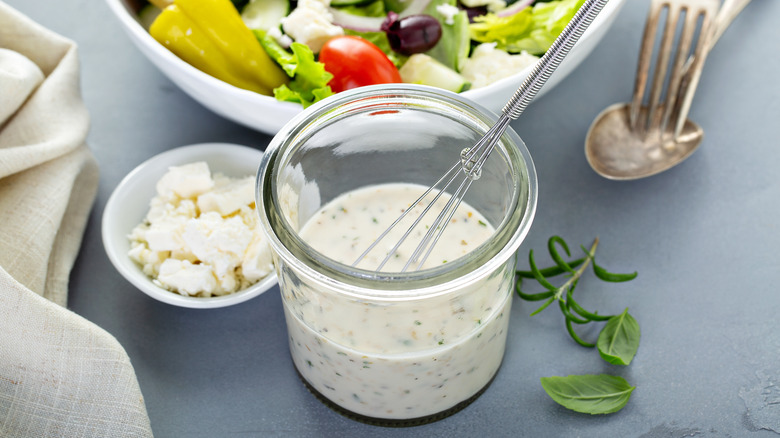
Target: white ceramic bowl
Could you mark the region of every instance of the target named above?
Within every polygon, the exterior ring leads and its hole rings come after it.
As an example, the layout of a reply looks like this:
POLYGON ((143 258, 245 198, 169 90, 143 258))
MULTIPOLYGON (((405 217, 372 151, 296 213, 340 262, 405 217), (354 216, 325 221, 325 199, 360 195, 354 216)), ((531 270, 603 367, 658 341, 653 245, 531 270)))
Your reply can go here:
POLYGON ((219 172, 229 177, 255 176, 264 152, 249 147, 222 143, 205 143, 172 149, 151 158, 138 166, 123 179, 115 189, 109 199, 104 210, 102 220, 102 235, 104 247, 109 258, 115 267, 129 282, 148 295, 160 301, 174 305, 193 308, 212 308, 229 306, 243 302, 259 295, 274 286, 277 282, 276 274, 272 273, 257 283, 243 290, 223 296, 206 298, 185 296, 169 291, 154 284, 151 280, 128 255, 130 247, 128 236, 133 228, 142 222, 148 211, 150 201, 156 194, 156 183, 167 171, 169 167, 200 161, 207 162, 212 173, 219 172))
MULTIPOLYGON (((235 87, 202 72, 183 61, 152 38, 139 22, 136 15, 125 0, 105 0, 130 38, 143 54, 179 87, 197 101, 221 116, 262 132, 274 134, 287 122, 303 109, 298 104, 277 101, 272 97, 262 95, 235 87)), ((609 29, 626 0, 610 0, 600 13, 537 95, 537 99, 551 89, 575 69, 591 52, 609 29)), ((489 86, 467 91, 462 94, 494 112, 499 112, 522 82, 531 72, 534 67, 529 67, 510 77, 501 80, 489 86)))

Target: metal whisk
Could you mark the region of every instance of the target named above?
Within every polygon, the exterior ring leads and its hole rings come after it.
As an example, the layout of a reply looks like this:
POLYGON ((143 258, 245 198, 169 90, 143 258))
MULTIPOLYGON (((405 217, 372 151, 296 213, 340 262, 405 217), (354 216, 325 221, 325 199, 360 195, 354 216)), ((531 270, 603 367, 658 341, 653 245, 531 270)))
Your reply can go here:
POLYGON ((547 51, 536 64, 534 69, 517 90, 503 109, 497 121, 473 147, 463 149, 460 158, 436 183, 431 186, 364 251, 353 264, 354 266, 361 262, 415 206, 421 205, 426 197, 433 192, 438 191, 432 199, 375 270, 380 271, 426 215, 446 190, 460 178, 461 182, 444 207, 439 213, 402 269, 404 273, 412 264, 417 263, 416 270, 420 269, 436 244, 461 203, 465 194, 472 183, 480 178, 482 167, 511 121, 516 119, 520 116, 603 7, 609 0, 587 0, 547 51))

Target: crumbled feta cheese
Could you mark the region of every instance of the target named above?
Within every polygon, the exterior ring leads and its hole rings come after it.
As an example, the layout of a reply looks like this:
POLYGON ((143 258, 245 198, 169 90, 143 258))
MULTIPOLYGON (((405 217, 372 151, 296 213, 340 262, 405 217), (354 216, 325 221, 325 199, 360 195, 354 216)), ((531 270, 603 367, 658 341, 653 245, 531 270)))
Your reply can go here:
POLYGON ((192 217, 197 215, 197 208, 195 202, 189 199, 183 199, 177 196, 171 194, 171 196, 165 196, 159 195, 150 201, 150 209, 147 218, 150 222, 156 222, 165 218, 180 216, 186 218, 192 217))
POLYGON ((253 235, 251 231, 239 217, 224 218, 217 212, 202 213, 199 218, 188 220, 184 227, 182 238, 186 245, 199 260, 212 266, 214 273, 218 278, 222 278, 241 264, 244 254, 252 239, 253 235))
POLYGON ((159 268, 168 256, 167 252, 154 251, 149 249, 146 245, 138 241, 134 241, 131 246, 129 253, 130 258, 136 261, 143 266, 143 271, 145 275, 152 277, 157 277, 159 273, 159 268))
POLYGON ((289 48, 293 42, 291 38, 287 35, 282 33, 280 27, 273 27, 267 31, 267 35, 271 37, 281 46, 285 48, 289 48))
POLYGON ((209 190, 213 187, 213 181, 211 177, 207 163, 203 162, 197 162, 178 167, 174 166, 169 168, 168 172, 163 176, 156 186, 158 194, 162 196, 169 196, 173 194, 182 198, 188 198, 196 196, 209 190))
POLYGON ((197 201, 197 205, 201 212, 217 212, 223 216, 229 215, 239 210, 241 206, 254 203, 254 177, 247 177, 242 179, 231 181, 230 180, 217 182, 212 190, 199 196, 197 201))
POLYGON ((172 251, 184 249, 184 243, 181 238, 181 224, 171 218, 164 218, 161 220, 150 224, 143 236, 150 250, 155 251, 172 251))
POLYGON ((161 264, 157 279, 161 285, 167 288, 175 288, 180 294, 192 296, 205 293, 208 296, 217 290, 217 284, 216 279, 208 266, 201 264, 194 264, 186 260, 167 259, 161 264))
POLYGON ((453 5, 447 3, 436 6, 436 11, 444 17, 445 24, 450 25, 454 25, 454 17, 460 12, 459 8, 453 5))
POLYGON ((336 36, 340 36, 344 34, 343 28, 332 23, 333 17, 328 8, 330 0, 300 0, 297 6, 288 16, 283 18, 281 22, 284 32, 298 42, 309 46, 314 53, 318 53, 326 41, 336 36))
POLYGON ((273 270, 273 266, 272 253, 269 245, 261 238, 256 235, 245 252, 242 265, 243 267, 242 273, 245 278, 250 281, 257 281, 269 275, 273 270))
POLYGON ((141 266, 145 274, 153 278, 155 283, 169 290, 185 295, 206 297, 236 292, 255 283, 272 272, 271 250, 261 232, 258 218, 254 210, 254 178, 250 176, 236 179, 219 174, 212 175, 206 163, 200 162, 169 169, 157 184, 158 194, 150 202, 150 209, 144 221, 133 229, 129 236, 130 244, 129 257, 141 266))
POLYGON ((514 55, 496 48, 496 43, 484 43, 477 46, 473 51, 471 57, 465 60, 460 73, 470 82, 472 89, 487 86, 499 80, 517 73, 529 66, 533 65, 539 58, 525 52, 514 55))

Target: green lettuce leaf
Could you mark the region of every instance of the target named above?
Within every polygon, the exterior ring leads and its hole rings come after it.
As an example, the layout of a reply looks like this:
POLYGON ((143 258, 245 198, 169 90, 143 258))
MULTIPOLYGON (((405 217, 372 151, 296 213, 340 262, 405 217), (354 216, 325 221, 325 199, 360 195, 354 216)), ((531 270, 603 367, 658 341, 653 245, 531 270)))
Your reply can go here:
POLYGON ((520 52, 525 51, 531 54, 540 55, 547 51, 554 41, 560 34, 582 5, 585 0, 559 0, 547 2, 538 2, 533 7, 529 7, 509 16, 501 17, 493 13, 477 17, 470 27, 470 35, 472 39, 481 43, 496 43, 497 48, 511 52, 520 52))
POLYGON ((423 14, 428 14, 440 22, 442 33, 440 40, 434 47, 425 53, 443 64, 449 68, 458 72, 462 69, 464 60, 468 57, 470 49, 469 26, 469 21, 466 11, 462 10, 452 18, 451 23, 447 23, 447 18, 436 9, 443 5, 455 6, 459 3, 454 0, 431 0, 424 10, 423 14))
POLYGON ((290 52, 279 45, 274 38, 267 35, 261 30, 253 30, 256 37, 270 57, 292 78, 290 82, 274 89, 274 95, 277 100, 299 103, 305 108, 333 94, 328 82, 333 78, 332 74, 326 71, 323 64, 315 60, 314 55, 309 47, 300 43, 292 43, 290 52))
POLYGON ((350 35, 362 37, 375 45, 387 55, 390 60, 394 63, 397 68, 399 68, 405 63, 409 56, 402 55, 392 50, 388 41, 386 33, 382 31, 378 32, 363 32, 350 29, 344 28, 345 35, 350 35))

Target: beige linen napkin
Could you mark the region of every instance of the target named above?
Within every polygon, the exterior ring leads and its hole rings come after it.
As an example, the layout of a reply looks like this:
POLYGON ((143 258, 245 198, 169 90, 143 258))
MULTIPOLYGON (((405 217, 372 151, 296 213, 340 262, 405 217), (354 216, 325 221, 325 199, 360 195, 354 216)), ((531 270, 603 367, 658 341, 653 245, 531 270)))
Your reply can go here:
POLYGON ((95 437, 152 436, 146 409, 133 368, 125 351, 112 335, 65 308, 69 274, 78 252, 89 212, 95 197, 98 181, 97 163, 85 143, 90 118, 80 96, 78 54, 74 43, 40 26, 0 1, 0 437, 95 437))

